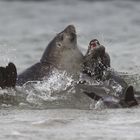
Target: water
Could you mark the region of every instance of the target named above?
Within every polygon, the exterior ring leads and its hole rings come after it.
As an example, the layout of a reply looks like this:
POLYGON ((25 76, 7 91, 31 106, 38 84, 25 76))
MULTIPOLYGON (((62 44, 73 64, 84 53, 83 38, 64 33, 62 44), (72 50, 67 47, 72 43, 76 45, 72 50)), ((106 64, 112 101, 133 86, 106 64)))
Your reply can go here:
MULTIPOLYGON (((139 77, 140 65, 140 57, 139 53, 140 49, 140 18, 139 20, 140 6, 139 1, 119 1, 115 0, 111 1, 95 1, 90 0, 86 1, 82 0, 77 1, 69 0, 37 1, 0 1, 0 65, 5 66, 10 61, 14 62, 17 66, 18 72, 20 72, 26 68, 39 60, 46 46, 52 38, 69 24, 74 24, 77 30, 79 47, 84 54, 87 48, 88 43, 91 39, 96 38, 105 46, 111 57, 111 63, 113 68, 118 71, 129 73, 129 78, 126 76, 127 82, 133 84, 138 89, 140 89, 139 85, 140 81, 139 77)), ((0 139, 5 140, 25 139, 29 140, 36 139, 40 139, 61 140, 66 139, 71 140, 84 139, 88 140, 93 139, 112 139, 125 139, 130 140, 135 139, 139 139, 140 123, 139 117, 140 112, 139 107, 131 109, 94 109, 94 103, 84 95, 73 95, 73 89, 66 89, 69 84, 73 83, 71 77, 65 76, 65 73, 61 73, 58 77, 59 81, 63 77, 67 77, 66 82, 61 85, 53 85, 54 83, 45 84, 38 83, 35 85, 17 88, 19 95, 28 95, 27 98, 23 96, 23 101, 19 98, 20 106, 14 106, 3 104, 0 111, 0 139), (52 84, 55 91, 54 95, 50 97, 51 91, 50 91, 44 92, 49 89, 49 84, 52 84), (58 95, 60 87, 67 91, 65 96, 63 92, 58 95), (28 103, 24 102, 25 98, 28 103)), ((9 91, 8 94, 17 94, 13 91, 9 91)), ((1 94, 8 91, 0 91, 1 94)))
POLYGON ((139 116, 140 112, 139 109, 135 109, 105 110, 100 111, 84 110, 71 110, 73 109, 67 110, 58 109, 56 110, 5 110, 1 110, 0 117, 0 122, 1 126, 0 128, 1 134, 0 138, 8 140, 15 139, 25 140, 26 139, 33 139, 37 140, 40 139, 63 140, 67 139, 69 140, 74 139, 78 139, 87 140, 94 139, 101 140, 99 139, 107 140, 125 139, 130 140, 135 139, 139 139, 139 127, 140 123, 139 116))

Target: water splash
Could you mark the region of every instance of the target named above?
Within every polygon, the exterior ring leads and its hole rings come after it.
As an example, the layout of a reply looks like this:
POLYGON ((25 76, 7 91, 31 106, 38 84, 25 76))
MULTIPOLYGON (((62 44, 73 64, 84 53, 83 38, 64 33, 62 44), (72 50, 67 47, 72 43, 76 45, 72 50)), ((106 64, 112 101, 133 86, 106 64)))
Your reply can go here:
POLYGON ((51 76, 46 80, 45 81, 45 77, 43 81, 31 82, 29 82, 24 85, 24 89, 26 89, 26 94, 28 94, 27 97, 27 101, 31 103, 42 103, 42 101, 48 101, 63 100, 67 98, 68 90, 73 85, 73 81, 72 77, 67 74, 66 71, 63 71, 55 70, 52 72, 52 76, 51 76))

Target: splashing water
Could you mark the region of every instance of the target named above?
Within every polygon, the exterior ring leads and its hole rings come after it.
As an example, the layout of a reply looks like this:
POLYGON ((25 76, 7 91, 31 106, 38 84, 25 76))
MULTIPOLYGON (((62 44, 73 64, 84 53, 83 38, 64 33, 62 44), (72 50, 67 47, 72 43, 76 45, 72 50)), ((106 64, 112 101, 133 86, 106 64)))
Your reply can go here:
POLYGON ((70 92, 67 92, 69 88, 73 86, 73 81, 72 77, 68 75, 66 71, 60 71, 56 69, 52 71, 52 75, 46 80, 45 81, 45 77, 43 81, 36 81, 36 83, 31 81, 32 82, 29 82, 24 85, 24 89, 26 89, 27 99, 28 102, 32 103, 36 103, 36 104, 41 101, 48 101, 63 100, 67 98, 67 96, 66 95, 70 92))

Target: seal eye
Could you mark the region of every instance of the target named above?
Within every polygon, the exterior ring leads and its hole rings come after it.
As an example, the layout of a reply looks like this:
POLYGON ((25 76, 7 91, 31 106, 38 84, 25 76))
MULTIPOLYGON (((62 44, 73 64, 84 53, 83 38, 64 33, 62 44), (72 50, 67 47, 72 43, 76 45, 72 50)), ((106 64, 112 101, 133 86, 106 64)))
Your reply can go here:
POLYGON ((58 45, 57 46, 60 48, 62 45, 60 42, 56 44, 58 45))

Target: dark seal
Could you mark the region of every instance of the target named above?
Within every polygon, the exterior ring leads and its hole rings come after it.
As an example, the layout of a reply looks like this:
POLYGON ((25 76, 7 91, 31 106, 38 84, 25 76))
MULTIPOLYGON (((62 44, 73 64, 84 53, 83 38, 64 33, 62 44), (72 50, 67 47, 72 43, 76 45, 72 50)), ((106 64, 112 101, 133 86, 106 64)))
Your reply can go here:
POLYGON ((106 51, 104 46, 100 44, 98 40, 96 39, 94 39, 90 41, 88 49, 86 55, 84 57, 83 68, 83 72, 93 77, 97 80, 99 79, 99 80, 103 79, 103 72, 106 71, 107 68, 110 67, 110 57, 108 53, 106 51))
POLYGON ((97 80, 101 82, 101 84, 97 85, 86 85, 81 86, 81 89, 83 89, 84 93, 90 97, 91 98, 97 101, 100 100, 102 100, 107 107, 131 107, 137 105, 138 105, 138 103, 134 95, 135 93, 133 86, 129 86, 125 81, 124 79, 119 76, 119 74, 112 69, 110 67, 110 58, 108 54, 105 50, 105 48, 102 44, 101 46, 99 42, 96 38, 89 43, 89 45, 88 50, 84 58, 85 58, 83 65, 83 72, 93 79, 97 80), (108 89, 109 92, 107 93, 105 89, 108 89))

